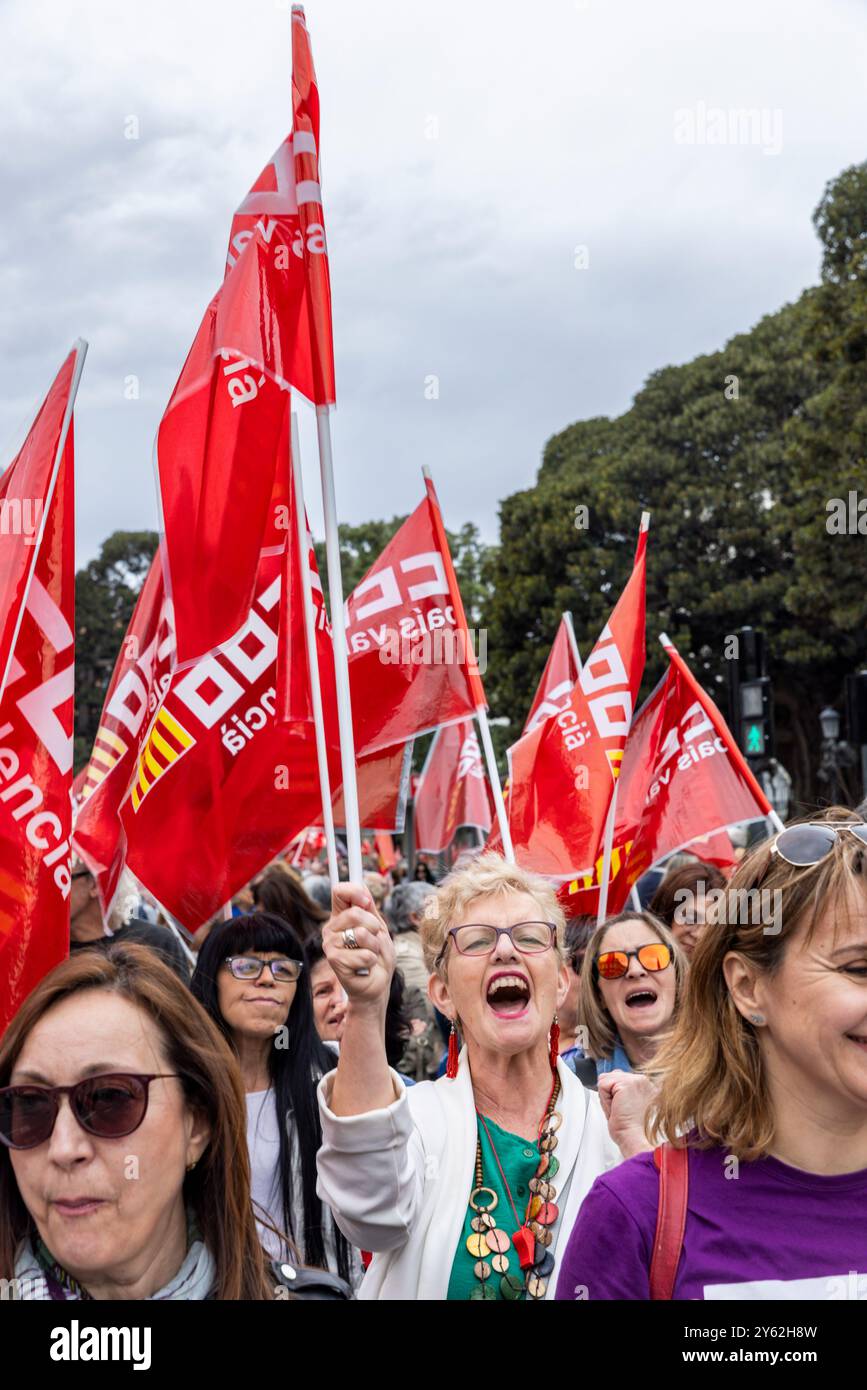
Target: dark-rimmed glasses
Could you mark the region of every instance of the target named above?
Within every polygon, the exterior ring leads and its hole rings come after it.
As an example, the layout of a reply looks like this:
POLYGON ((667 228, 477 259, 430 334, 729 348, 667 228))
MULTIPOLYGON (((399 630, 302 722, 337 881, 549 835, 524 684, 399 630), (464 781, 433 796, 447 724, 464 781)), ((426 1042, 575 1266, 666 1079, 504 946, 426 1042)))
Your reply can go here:
POLYGON ((595 965, 600 977, 609 980, 621 978, 628 973, 630 958, 637 958, 641 966, 648 972, 656 972, 666 969, 672 962, 672 952, 668 945, 662 942, 652 942, 632 950, 614 950, 603 952, 596 957, 595 965))
POLYGON ((298 980, 303 969, 303 963, 294 959, 286 958, 269 961, 265 961, 253 956, 233 956, 225 959, 225 963, 236 979, 249 982, 258 980, 266 966, 270 969, 274 982, 294 982, 298 980))
POLYGON ((786 828, 778 834, 771 846, 771 853, 777 855, 792 867, 812 867, 830 855, 843 830, 849 831, 867 847, 867 822, 835 822, 804 823, 786 828))
POLYGON ((516 924, 510 927, 498 927, 486 924, 468 924, 449 929, 445 943, 437 958, 437 964, 443 959, 449 938, 453 939, 456 950, 463 955, 481 957, 492 953, 501 935, 507 935, 515 949, 524 954, 537 954, 547 951, 556 943, 556 928, 553 923, 542 921, 531 921, 516 924))
POLYGON ((177 1076, 172 1074, 107 1073, 83 1079, 74 1085, 51 1087, 33 1084, 19 1084, 0 1089, 0 1142, 13 1149, 29 1149, 44 1143, 51 1137, 59 1110, 59 1097, 68 1095, 72 1113, 85 1132, 100 1138, 121 1138, 133 1133, 143 1122, 148 1109, 149 1085, 152 1080, 177 1076))

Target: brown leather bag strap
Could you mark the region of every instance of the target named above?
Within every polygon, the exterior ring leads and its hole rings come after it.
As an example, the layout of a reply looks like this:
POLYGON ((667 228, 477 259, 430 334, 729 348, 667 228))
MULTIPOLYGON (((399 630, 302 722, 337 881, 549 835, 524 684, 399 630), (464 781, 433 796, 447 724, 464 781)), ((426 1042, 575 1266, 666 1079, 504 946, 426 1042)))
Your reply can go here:
POLYGON ((687 1213, 689 1180, 689 1160, 687 1148, 677 1148, 667 1143, 654 1149, 654 1162, 659 1172, 659 1192, 657 1220, 650 1273, 650 1300, 672 1300, 681 1253, 687 1213))

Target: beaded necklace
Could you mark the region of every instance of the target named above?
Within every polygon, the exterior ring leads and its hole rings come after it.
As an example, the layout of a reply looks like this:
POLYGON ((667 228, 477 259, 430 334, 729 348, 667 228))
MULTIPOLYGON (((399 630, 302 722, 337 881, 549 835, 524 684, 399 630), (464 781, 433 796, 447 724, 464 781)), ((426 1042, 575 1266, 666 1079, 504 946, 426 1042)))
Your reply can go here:
POLYGON ((466 1246, 475 1261, 474 1274, 479 1283, 472 1290, 468 1298, 490 1300, 498 1296, 492 1276, 499 1275, 499 1292, 504 1299, 514 1301, 524 1297, 539 1301, 545 1297, 554 1261, 549 1249, 553 1238, 552 1228, 559 1216, 553 1179, 560 1166, 553 1152, 558 1143, 556 1133, 562 1123, 562 1116, 554 1107, 559 1091, 559 1079, 555 1077, 548 1103, 539 1127, 538 1142, 540 1162, 529 1184, 530 1194, 523 1219, 519 1218, 508 1182, 484 1117, 477 1111, 479 1121, 484 1129, 513 1212, 516 1228, 511 1237, 497 1224, 493 1214, 499 1200, 496 1192, 484 1184, 480 1134, 477 1140, 474 1187, 469 1198, 469 1207, 474 1213, 466 1246), (520 1273, 511 1268, 510 1249, 517 1254, 520 1273))

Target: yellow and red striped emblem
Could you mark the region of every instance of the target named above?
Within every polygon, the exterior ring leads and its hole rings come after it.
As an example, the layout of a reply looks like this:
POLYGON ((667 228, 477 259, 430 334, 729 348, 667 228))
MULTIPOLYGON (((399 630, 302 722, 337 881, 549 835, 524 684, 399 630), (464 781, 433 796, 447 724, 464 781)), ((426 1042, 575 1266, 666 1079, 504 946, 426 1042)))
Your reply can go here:
POLYGON ((195 743, 195 738, 163 707, 159 712, 139 756, 137 771, 131 794, 133 811, 137 813, 144 799, 156 783, 195 743))
POLYGON ((82 802, 86 801, 108 774, 117 764, 128 750, 128 744, 114 732, 104 725, 98 728, 82 788, 82 802))
POLYGON ((613 779, 616 781, 620 773, 624 752, 623 748, 606 750, 606 755, 608 759, 613 779))

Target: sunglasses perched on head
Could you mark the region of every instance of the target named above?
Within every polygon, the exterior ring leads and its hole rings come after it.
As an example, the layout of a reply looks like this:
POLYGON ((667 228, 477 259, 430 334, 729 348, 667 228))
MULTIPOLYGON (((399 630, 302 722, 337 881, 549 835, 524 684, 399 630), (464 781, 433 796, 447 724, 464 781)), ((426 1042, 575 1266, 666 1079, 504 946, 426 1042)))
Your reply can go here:
POLYGON ((793 867, 810 867, 819 863, 831 854, 845 830, 867 847, 867 823, 857 821, 806 823, 788 827, 777 835, 771 847, 771 853, 778 856, 793 867))
POLYGON ((303 963, 289 958, 276 959, 271 961, 264 961, 255 956, 239 956, 225 958, 225 963, 235 978, 244 981, 257 981, 265 968, 269 968, 274 981, 285 982, 297 981, 303 969, 303 963))
POLYGON ((121 1138, 133 1133, 142 1123, 147 1113, 150 1081, 177 1074, 153 1074, 110 1073, 87 1078, 71 1086, 50 1087, 33 1084, 14 1085, 0 1089, 0 1142, 13 1149, 29 1149, 46 1142, 52 1134, 58 1113, 61 1096, 68 1095, 73 1115, 84 1130, 99 1138, 121 1138))
POLYGON ((630 958, 637 958, 641 966, 649 972, 657 972, 665 969, 671 964, 672 954, 669 946, 662 942, 652 942, 633 950, 616 950, 603 952, 596 957, 595 964, 600 977, 611 980, 623 977, 628 973, 630 958))

